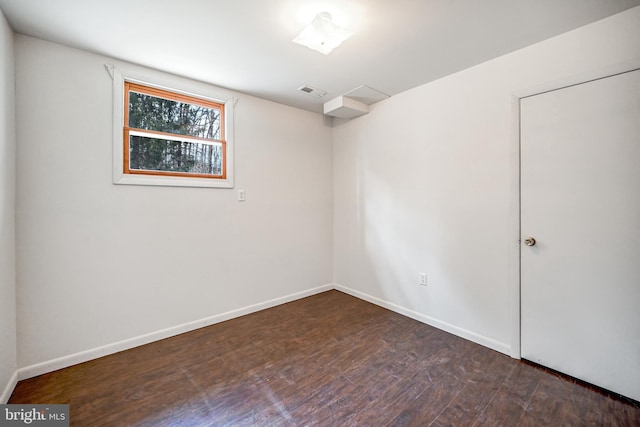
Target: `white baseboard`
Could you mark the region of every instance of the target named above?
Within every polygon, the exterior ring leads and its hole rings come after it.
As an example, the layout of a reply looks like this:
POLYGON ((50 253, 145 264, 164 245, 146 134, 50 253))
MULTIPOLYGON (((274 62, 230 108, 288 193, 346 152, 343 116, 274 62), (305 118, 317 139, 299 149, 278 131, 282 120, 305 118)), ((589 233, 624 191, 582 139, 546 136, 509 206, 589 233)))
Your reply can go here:
POLYGON ((7 403, 17 384, 18 380, 18 373, 16 370, 11 377, 8 384, 6 386, 4 390, 0 396, 0 404, 5 404, 7 403))
POLYGON ((371 303, 385 308, 447 332, 505 354, 511 356, 511 346, 494 340, 436 319, 395 304, 383 300, 350 288, 338 284, 334 284, 335 289, 371 303))
MULTIPOLYGON (((293 301, 333 289, 333 284, 327 284, 322 286, 234 310, 202 319, 186 323, 169 328, 134 337, 118 342, 80 352, 18 369, 16 380, 23 380, 94 359, 143 345, 211 325, 293 301)), ((7 386, 10 394, 15 386, 15 382, 12 387, 7 386)))
POLYGON ((7 401, 19 380, 23 380, 105 356, 191 331, 262 310, 327 291, 335 289, 429 325, 505 354, 511 355, 511 349, 509 345, 494 340, 422 314, 406 308, 338 284, 327 284, 322 286, 216 315, 121 341, 43 362, 18 369, 6 387, 0 399, 0 403, 7 401))

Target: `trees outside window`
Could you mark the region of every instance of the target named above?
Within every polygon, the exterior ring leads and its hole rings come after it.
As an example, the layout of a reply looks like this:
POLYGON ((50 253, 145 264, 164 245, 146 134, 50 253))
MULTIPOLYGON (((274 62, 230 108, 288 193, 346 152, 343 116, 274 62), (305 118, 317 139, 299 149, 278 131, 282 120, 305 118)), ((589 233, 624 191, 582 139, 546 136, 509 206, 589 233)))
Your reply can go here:
POLYGON ((224 123, 224 104, 218 103, 208 100, 125 81, 124 136, 124 174, 161 175, 221 179, 226 179, 226 147, 224 123))

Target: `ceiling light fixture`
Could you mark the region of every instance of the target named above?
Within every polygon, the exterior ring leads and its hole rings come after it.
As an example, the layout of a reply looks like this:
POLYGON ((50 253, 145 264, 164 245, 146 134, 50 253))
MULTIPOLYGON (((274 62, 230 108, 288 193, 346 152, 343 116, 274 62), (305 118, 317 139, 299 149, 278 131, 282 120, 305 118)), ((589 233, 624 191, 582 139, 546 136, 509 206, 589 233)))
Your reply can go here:
POLYGON ((352 35, 352 33, 332 22, 331 15, 327 12, 321 12, 313 20, 313 21, 292 41, 327 55, 335 48, 352 35))

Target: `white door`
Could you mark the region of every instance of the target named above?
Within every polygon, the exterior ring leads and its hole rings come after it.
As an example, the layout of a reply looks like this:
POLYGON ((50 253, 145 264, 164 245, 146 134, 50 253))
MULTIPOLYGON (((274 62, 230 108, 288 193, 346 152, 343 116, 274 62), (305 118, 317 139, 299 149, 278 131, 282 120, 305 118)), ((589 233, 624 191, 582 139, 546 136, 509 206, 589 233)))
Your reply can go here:
POLYGON ((640 70, 618 75, 521 99, 521 319, 521 353, 524 358, 640 401, 640 70))

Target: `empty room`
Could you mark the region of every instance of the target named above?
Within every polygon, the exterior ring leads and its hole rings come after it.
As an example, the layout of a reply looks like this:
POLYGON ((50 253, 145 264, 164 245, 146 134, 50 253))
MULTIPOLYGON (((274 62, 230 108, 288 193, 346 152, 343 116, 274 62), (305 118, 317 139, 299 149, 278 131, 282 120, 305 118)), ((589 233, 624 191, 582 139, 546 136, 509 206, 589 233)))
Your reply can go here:
POLYGON ((398 0, 180 0, 0 0, 0 425, 149 426, 303 426, 640 425, 640 0, 398 0))

